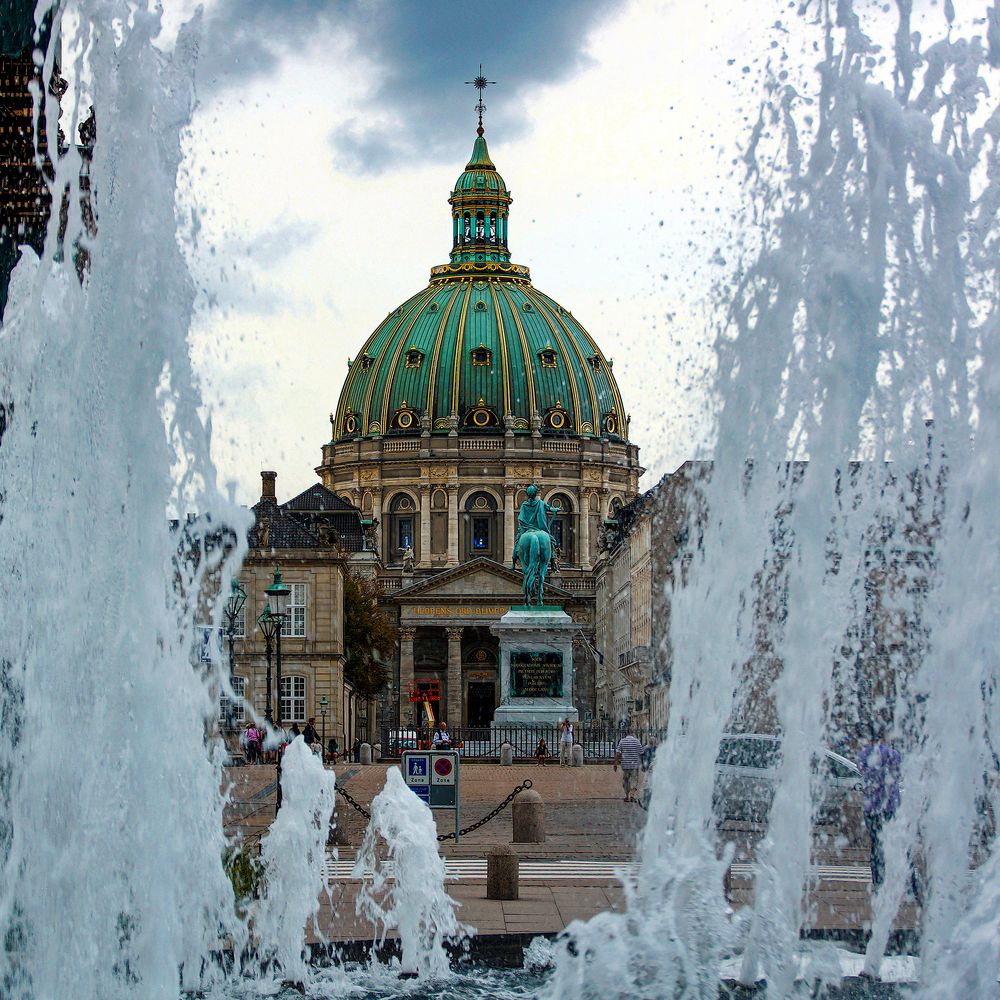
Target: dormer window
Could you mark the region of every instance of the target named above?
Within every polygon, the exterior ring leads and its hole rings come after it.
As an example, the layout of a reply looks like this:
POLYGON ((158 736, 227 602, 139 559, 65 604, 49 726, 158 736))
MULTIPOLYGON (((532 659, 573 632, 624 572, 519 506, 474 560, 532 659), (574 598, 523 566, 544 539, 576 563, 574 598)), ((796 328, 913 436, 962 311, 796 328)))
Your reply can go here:
POLYGON ((559 431, 572 430, 572 421, 569 414, 564 408, 561 401, 557 401, 555 405, 547 410, 543 418, 543 427, 550 430, 559 431))
POLYGON ((412 346, 406 353, 405 358, 405 367, 409 369, 416 369, 420 368, 424 357, 423 353, 412 346))
POLYGON ((349 408, 345 416, 343 427, 345 434, 355 434, 358 430, 358 420, 354 413, 349 408))
POLYGON ((374 363, 374 358, 364 353, 359 360, 361 365, 361 369, 363 373, 368 372, 372 367, 374 363))
POLYGON ((482 344, 471 352, 471 361, 473 366, 484 367, 489 367, 492 363, 492 351, 482 344))
POLYGON ((499 421, 495 412, 492 408, 486 405, 484 399, 480 398, 476 406, 470 409, 466 416, 464 423, 466 427, 470 427, 479 430, 484 430, 499 427, 499 421))
POLYGON ((539 352, 538 357, 543 368, 557 368, 557 352, 550 346, 546 346, 546 348, 539 352))
POLYGON ((602 370, 603 364, 601 357, 596 353, 588 358, 588 362, 595 372, 599 372, 602 370))
POLYGON ((413 410, 404 399, 399 409, 395 413, 391 422, 391 427, 395 429, 404 430, 412 430, 416 428, 418 424, 418 415, 414 409, 413 410))

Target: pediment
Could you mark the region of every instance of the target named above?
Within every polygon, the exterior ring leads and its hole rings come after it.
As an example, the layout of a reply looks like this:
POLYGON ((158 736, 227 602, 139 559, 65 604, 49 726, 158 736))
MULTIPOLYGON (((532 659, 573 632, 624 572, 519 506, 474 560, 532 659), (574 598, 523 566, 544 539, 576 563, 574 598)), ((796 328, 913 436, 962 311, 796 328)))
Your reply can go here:
MULTIPOLYGON (((486 558, 478 558, 460 566, 444 570, 436 575, 390 595, 391 599, 398 602, 457 599, 494 600, 500 603, 519 604, 523 602, 523 585, 521 573, 486 558)), ((572 601, 576 595, 547 581, 546 586, 546 596, 564 601, 572 601)))

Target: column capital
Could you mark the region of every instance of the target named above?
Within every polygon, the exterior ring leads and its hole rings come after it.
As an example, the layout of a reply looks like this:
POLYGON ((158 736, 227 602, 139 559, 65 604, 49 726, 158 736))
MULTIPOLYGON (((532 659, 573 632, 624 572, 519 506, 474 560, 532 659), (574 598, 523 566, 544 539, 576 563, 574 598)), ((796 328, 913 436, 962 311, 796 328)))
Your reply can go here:
POLYGON ((411 642, 415 639, 416 631, 416 627, 402 627, 398 629, 399 641, 402 642, 411 642))
POLYGON ((445 629, 449 642, 461 641, 464 630, 464 627, 448 627, 445 629))

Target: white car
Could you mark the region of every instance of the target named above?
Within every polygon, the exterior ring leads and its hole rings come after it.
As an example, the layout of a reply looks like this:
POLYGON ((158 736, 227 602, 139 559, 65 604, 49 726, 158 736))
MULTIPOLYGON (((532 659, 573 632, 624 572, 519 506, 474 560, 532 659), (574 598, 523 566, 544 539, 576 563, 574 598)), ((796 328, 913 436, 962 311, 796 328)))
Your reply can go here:
MULTIPOLYGON (((766 822, 775 793, 778 768, 781 762, 781 738, 764 734, 727 734, 722 737, 717 759, 713 806, 718 821, 738 820, 760 823, 766 822)), ((831 750, 821 747, 814 752, 813 760, 814 792, 819 798, 814 814, 818 823, 836 822, 852 798, 857 798, 862 788, 860 772, 853 762, 831 750)))

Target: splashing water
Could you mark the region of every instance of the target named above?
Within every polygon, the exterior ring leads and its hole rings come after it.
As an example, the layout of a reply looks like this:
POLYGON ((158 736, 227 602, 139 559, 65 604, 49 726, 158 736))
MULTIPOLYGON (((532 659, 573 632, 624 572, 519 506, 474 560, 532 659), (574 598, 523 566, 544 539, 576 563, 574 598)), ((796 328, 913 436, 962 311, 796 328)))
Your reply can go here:
POLYGON ((1000 574, 993 498, 1000 487, 997 299, 1000 108, 990 94, 985 40, 952 35, 927 45, 910 26, 910 3, 898 3, 894 69, 888 71, 874 40, 883 11, 867 26, 846 0, 818 10, 819 87, 812 96, 776 71, 747 153, 751 254, 727 291, 718 338, 718 426, 713 461, 689 483, 688 560, 670 597, 672 675, 670 732, 660 753, 638 884, 626 915, 604 915, 575 933, 573 955, 566 946, 548 995, 715 997, 720 958, 742 952, 741 979, 766 978, 769 997, 791 996, 800 967, 799 935, 810 914, 803 897, 815 844, 815 751, 884 728, 904 756, 904 805, 887 827, 887 878, 875 897, 867 969, 875 973, 907 885, 911 859, 920 856, 926 875, 919 924, 922 992, 927 997, 992 995, 1000 968, 994 930, 977 934, 970 926, 996 928, 998 898, 994 858, 969 873, 984 787, 997 805, 997 634, 992 606, 1000 574), (780 732, 783 752, 768 830, 758 849, 754 907, 737 917, 726 910, 713 813, 714 761, 725 730, 780 732))
POLYGON ((374 872, 373 879, 365 882, 357 898, 357 911, 381 927, 381 940, 392 929, 398 930, 402 951, 401 967, 404 972, 416 972, 420 978, 441 978, 450 974, 449 960, 444 947, 446 941, 461 939, 471 932, 456 917, 456 903, 445 890, 445 866, 437 846, 437 829, 430 808, 407 787, 397 766, 387 770, 385 786, 372 802, 371 817, 354 869, 354 877, 363 877, 366 871, 374 872), (383 860, 379 855, 379 837, 385 840, 387 855, 383 860))
MULTIPOLYGON (((63 4, 65 74, 78 82, 75 107, 64 99, 61 126, 73 137, 91 102, 98 109, 99 135, 89 172, 100 235, 89 238, 80 210, 81 156, 73 144, 55 163, 53 205, 67 188, 66 236, 60 241, 58 211, 53 210, 42 260, 26 255, 17 268, 0 337, 0 397, 7 420, 0 447, 0 565, 22 612, 6 614, 0 639, 0 990, 4 997, 177 997, 179 968, 185 981, 199 980, 203 960, 226 934, 238 945, 245 936, 222 865, 223 836, 219 762, 205 736, 219 710, 201 670, 191 663, 192 624, 205 571, 222 562, 222 551, 209 552, 195 529, 171 531, 167 511, 208 510, 239 526, 241 516, 218 495, 186 345, 194 292, 176 240, 175 203, 181 134, 192 113, 193 34, 184 31, 169 57, 150 45, 160 21, 152 5, 94 0, 63 4), (86 246, 91 260, 82 284, 73 265, 76 246, 86 246)), ((57 149, 58 106, 45 89, 49 149, 57 149)), ((50 79, 55 44, 45 54, 44 79, 50 79)))
POLYGON ((281 971, 281 978, 299 983, 309 982, 309 972, 306 959, 306 935, 311 921, 317 932, 321 897, 329 895, 324 872, 327 837, 335 804, 335 777, 308 748, 300 735, 285 750, 282 760, 282 807, 260 844, 266 893, 253 915, 253 928, 260 941, 258 955, 264 964, 273 959, 281 971))
MULTIPOLYGON (((1000 745, 995 610, 1000 548, 993 507, 1000 490, 1000 396, 997 307, 1000 109, 995 100, 999 12, 990 10, 987 40, 948 29, 935 43, 913 30, 909 0, 899 0, 891 58, 877 45, 885 15, 841 2, 806 11, 821 54, 817 86, 773 75, 747 151, 747 256, 726 292, 718 334, 718 421, 712 468, 691 480, 687 557, 671 599, 672 709, 642 848, 642 871, 625 914, 603 914, 562 943, 547 995, 555 997, 715 997, 721 963, 735 959, 743 979, 765 976, 771 997, 793 993, 815 821, 813 751, 883 724, 904 754, 904 803, 886 830, 886 880, 875 896, 867 968, 876 973, 916 855, 926 875, 919 922, 924 997, 989 996, 1000 973, 997 855, 981 814, 1000 810, 995 749, 1000 745), (719 735, 730 728, 780 731, 784 753, 767 835, 759 847, 754 907, 737 916, 727 909, 712 803, 719 735)), ((168 54, 154 48, 160 17, 150 4, 93 0, 61 5, 76 106, 63 105, 63 131, 74 136, 86 102, 98 108, 98 138, 89 174, 99 234, 90 237, 79 206, 81 157, 73 145, 56 162, 52 192, 69 191, 65 234, 54 211, 43 259, 19 264, 1 334, 0 558, 25 613, 7 616, 0 638, 0 994, 21 1000, 62 996, 174 998, 182 985, 209 985, 218 974, 204 960, 228 937, 239 954, 249 941, 224 873, 219 755, 206 737, 225 677, 206 677, 190 663, 190 626, 209 570, 226 577, 243 552, 209 548, 201 530, 170 531, 166 512, 201 509, 239 530, 243 516, 218 495, 186 344, 194 292, 176 240, 180 136, 190 120, 195 23, 168 54), (72 261, 79 245, 90 257, 82 285, 72 261)), ((358 863, 376 871, 360 909, 403 940, 403 966, 429 978, 448 974, 444 940, 464 933, 447 893, 431 815, 391 769, 358 863), (385 837, 396 882, 376 860, 377 835, 385 837)), ((316 872, 334 787, 293 745, 284 810, 264 849, 274 893, 257 916, 261 947, 294 976, 301 971, 303 935, 320 889, 316 872)), ((56 149, 54 98, 45 94, 50 148, 56 149)))

